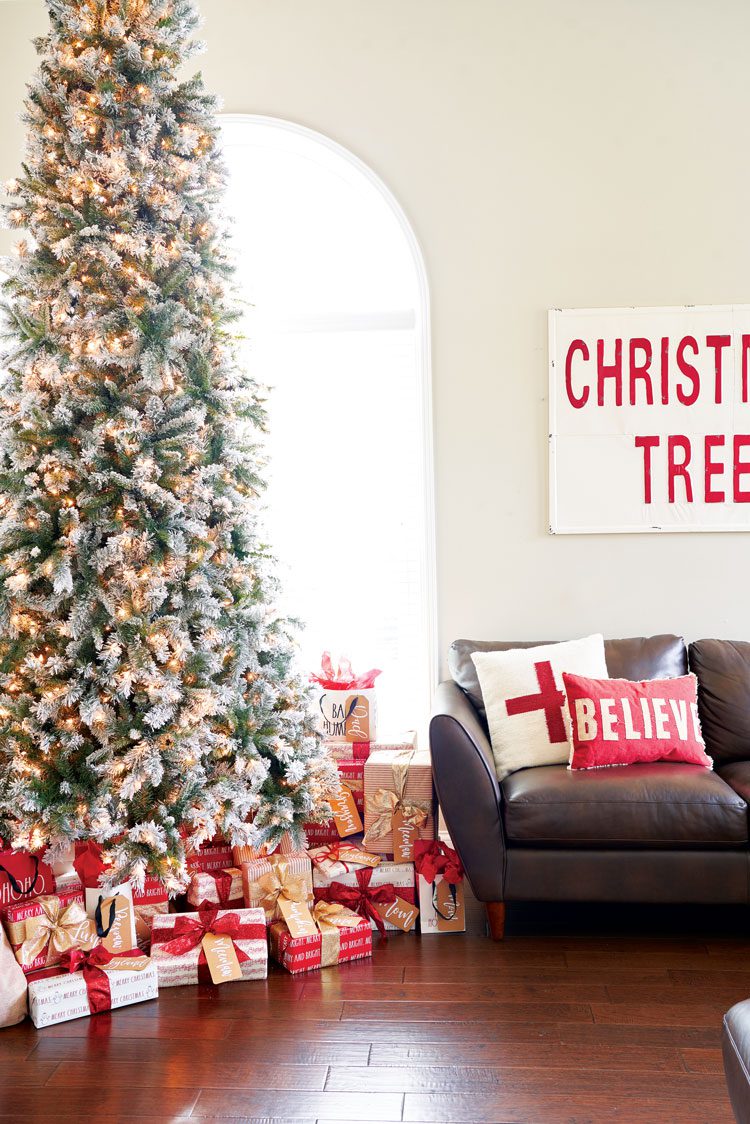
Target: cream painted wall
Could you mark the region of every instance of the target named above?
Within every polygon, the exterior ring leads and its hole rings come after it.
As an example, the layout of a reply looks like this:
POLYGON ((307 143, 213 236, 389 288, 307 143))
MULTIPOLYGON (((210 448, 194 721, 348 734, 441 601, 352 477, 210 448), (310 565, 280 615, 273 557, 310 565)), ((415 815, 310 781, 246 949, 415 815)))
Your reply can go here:
MULTIPOLYGON (((200 61, 209 85, 222 94, 227 111, 261 113, 292 119, 330 135, 372 165, 401 200, 424 248, 432 290, 440 651, 457 635, 560 638, 600 629, 610 636, 663 631, 750 638, 750 601, 743 586, 750 567, 750 539, 745 535, 702 535, 550 537, 547 533, 546 308, 750 301, 750 149, 748 145, 750 5, 735 0, 398 0, 203 0, 209 53, 200 61)), ((1 58, 0 178, 16 172, 23 137, 16 116, 34 56, 28 40, 46 26, 42 0, 14 0, 0 5, 1 58)))

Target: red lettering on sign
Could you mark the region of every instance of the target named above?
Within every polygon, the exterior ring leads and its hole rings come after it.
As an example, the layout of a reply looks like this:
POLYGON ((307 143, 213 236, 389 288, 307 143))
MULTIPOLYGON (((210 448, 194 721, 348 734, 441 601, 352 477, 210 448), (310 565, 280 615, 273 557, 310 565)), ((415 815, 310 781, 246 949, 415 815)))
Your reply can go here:
POLYGON ((588 360, 590 356, 588 348, 584 341, 577 339, 571 342, 566 356, 565 369, 566 390, 569 402, 574 408, 579 409, 584 407, 588 400, 590 391, 588 386, 585 386, 580 396, 576 396, 573 390, 571 372, 573 355, 579 350, 584 360, 588 360))
POLYGON ((652 449, 658 447, 660 443, 660 436, 635 436, 635 447, 644 449, 644 502, 651 505, 652 499, 652 466, 651 453, 652 449))
POLYGON ((708 335, 706 338, 706 345, 714 349, 715 357, 715 404, 721 404, 722 400, 722 359, 723 349, 731 346, 731 335, 708 335))
POLYGON ((629 400, 631 405, 636 405, 636 381, 641 380, 645 383, 646 391, 646 401, 647 405, 653 405, 654 401, 653 389, 650 371, 650 367, 652 359, 652 347, 650 341, 646 338, 631 338, 629 344, 629 371, 630 375, 629 400), (639 364, 636 360, 636 352, 639 350, 643 352, 643 359, 639 364))
POLYGON ((750 334, 742 334, 742 358, 741 362, 742 382, 741 400, 743 404, 748 404, 748 353, 750 350, 750 334))
POLYGON ((698 370, 684 359, 684 352, 689 347, 696 356, 698 352, 698 344, 694 337, 686 336, 681 339, 677 349, 677 364, 680 372, 690 380, 693 388, 690 394, 686 394, 682 386, 678 385, 676 389, 677 398, 684 405, 692 405, 697 401, 700 391, 700 378, 698 370))
POLYGON ((742 489, 742 476, 750 476, 750 463, 741 460, 741 449, 750 447, 750 435, 737 433, 734 437, 733 448, 733 498, 735 503, 750 503, 750 490, 742 489))
POLYGON ((597 400, 600 407, 604 405, 604 380, 612 377, 615 381, 615 404, 619 407, 623 404, 622 384, 622 338, 616 338, 614 363, 610 365, 604 364, 604 346, 605 342, 602 338, 597 340, 597 400))
POLYGON ((675 502, 675 481, 678 476, 684 480, 685 486, 685 498, 688 503, 693 503, 693 492, 692 483, 688 469, 691 458, 691 446, 688 437, 681 435, 671 435, 668 439, 668 496, 670 504, 675 502), (675 458, 676 449, 682 449, 684 456, 682 460, 678 462, 675 458))
POLYGON ((669 400, 669 385, 668 381, 669 369, 669 337, 662 337, 661 342, 661 398, 662 404, 668 404, 669 400))
POLYGON ((705 477, 705 503, 721 503, 725 501, 725 491, 714 490, 711 482, 714 475, 724 474, 724 464, 713 461, 711 454, 712 448, 724 446, 725 442, 725 435, 706 435, 705 440, 705 463, 704 467, 705 477))
POLYGON ((557 686, 550 661, 534 663, 540 691, 536 694, 522 696, 506 700, 506 708, 509 716, 532 712, 536 710, 543 710, 551 743, 566 742, 567 736, 562 711, 565 701, 565 695, 557 686))

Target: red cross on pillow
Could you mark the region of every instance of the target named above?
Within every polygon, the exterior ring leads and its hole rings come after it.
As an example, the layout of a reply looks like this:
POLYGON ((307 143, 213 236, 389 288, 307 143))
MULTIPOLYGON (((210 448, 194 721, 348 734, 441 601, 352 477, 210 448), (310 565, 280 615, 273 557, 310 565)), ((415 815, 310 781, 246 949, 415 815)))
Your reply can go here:
POLYGON ((569 763, 569 721, 562 677, 564 672, 596 678, 607 676, 603 637, 596 635, 580 640, 531 648, 500 651, 476 652, 473 656, 483 697, 498 777, 502 779, 511 772, 524 767, 569 763), (581 671, 583 667, 599 671, 581 671))

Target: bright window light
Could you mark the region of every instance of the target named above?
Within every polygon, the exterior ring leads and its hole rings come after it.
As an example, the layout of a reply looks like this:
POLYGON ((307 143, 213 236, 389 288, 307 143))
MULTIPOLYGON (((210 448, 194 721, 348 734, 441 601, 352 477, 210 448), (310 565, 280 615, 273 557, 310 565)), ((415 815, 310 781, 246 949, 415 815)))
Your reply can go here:
POLYGON ((323 649, 350 657, 356 670, 378 665, 384 672, 378 683, 381 733, 424 727, 436 674, 434 631, 435 600, 429 400, 428 303, 421 256, 402 212, 379 180, 352 155, 317 133, 267 117, 223 117, 224 152, 229 172, 228 204, 233 221, 240 296, 247 304, 248 363, 259 382, 270 387, 266 524, 271 547, 280 561, 284 611, 305 622, 300 644, 306 667, 317 668, 323 649))

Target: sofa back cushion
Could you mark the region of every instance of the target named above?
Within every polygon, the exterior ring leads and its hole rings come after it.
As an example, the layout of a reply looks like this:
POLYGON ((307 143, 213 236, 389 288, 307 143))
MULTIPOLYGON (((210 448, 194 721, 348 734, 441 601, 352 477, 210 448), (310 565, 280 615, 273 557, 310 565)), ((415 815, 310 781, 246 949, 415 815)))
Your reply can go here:
POLYGON ((742 641, 728 641, 712 639, 703 639, 691 644, 689 651, 690 667, 697 677, 699 684, 698 701, 700 718, 707 750, 716 763, 750 759, 750 643, 742 641))
MULTIPOLYGON (((608 673, 611 678, 641 680, 682 676, 688 672, 688 656, 684 638, 672 635, 605 640, 604 645, 608 673)), ((524 649, 552 642, 548 641, 479 641, 460 639, 451 644, 448 655, 448 664, 452 678, 466 694, 482 718, 487 719, 476 669, 471 654, 480 651, 504 651, 516 648, 524 649)))

